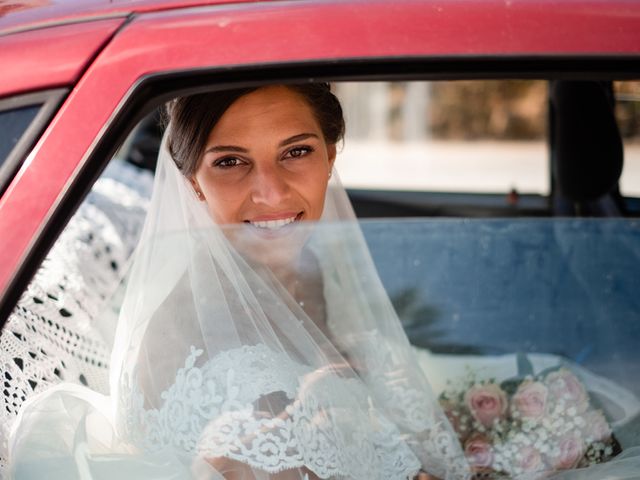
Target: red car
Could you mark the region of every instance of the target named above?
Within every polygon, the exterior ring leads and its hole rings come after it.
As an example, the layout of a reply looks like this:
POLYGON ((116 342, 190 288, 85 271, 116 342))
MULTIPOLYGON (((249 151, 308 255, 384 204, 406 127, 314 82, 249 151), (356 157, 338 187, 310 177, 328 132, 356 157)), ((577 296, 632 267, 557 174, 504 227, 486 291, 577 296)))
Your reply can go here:
MULTIPOLYGON (((438 206, 448 216, 543 216, 600 212, 623 218, 623 227, 603 243, 611 254, 622 252, 612 236, 625 239, 626 256, 593 266, 594 278, 614 276, 593 288, 602 294, 590 307, 576 297, 580 281, 570 293, 534 293, 509 254, 486 264, 505 266, 500 289, 520 283, 517 305, 540 294, 546 299, 545 314, 565 316, 579 305, 586 310, 565 328, 567 337, 592 338, 604 331, 613 336, 607 347, 587 347, 585 341, 561 353, 578 362, 593 351, 598 372, 624 384, 625 391, 640 393, 640 384, 621 370, 637 368, 640 307, 634 293, 640 288, 633 269, 639 253, 637 226, 628 218, 640 215, 636 195, 624 196, 616 189, 622 168, 622 142, 608 119, 612 111, 604 100, 613 94, 611 82, 640 80, 640 3, 627 0, 556 1, 440 0, 358 0, 233 2, 224 0, 22 1, 0 5, 0 325, 7 321, 55 242, 113 156, 130 148, 131 132, 161 105, 175 96, 231 86, 314 80, 341 82, 510 79, 550 81, 550 191, 539 195, 501 194, 499 206, 487 195, 445 196, 432 193, 353 191, 355 209, 363 214, 427 216, 438 206), (602 310, 624 312, 604 327, 604 314, 593 319, 595 331, 577 321, 602 310), (624 293, 623 306, 612 306, 608 289, 624 293), (603 162, 579 161, 597 151, 603 162), (606 270, 626 263, 628 270, 606 270)), ((484 342, 487 330, 462 323, 432 349, 456 353, 499 353, 515 350, 519 340, 503 340, 496 346, 484 342)), ((456 288, 475 303, 488 296, 473 291, 484 281, 468 272, 427 281, 430 289, 444 296, 456 288)), ((406 276, 406 266, 394 258, 380 260, 382 275, 398 293, 398 309, 411 310, 411 300, 397 280, 406 276)), ((479 248, 467 261, 482 257, 483 225, 477 225, 463 235, 466 249, 479 248)), ((434 331, 410 319, 405 321, 410 338, 418 345, 434 331)), ((491 230, 519 240, 537 238, 527 226, 516 232, 492 223, 491 230)), ((532 263, 544 263, 544 248, 556 226, 548 223, 532 263)), ((558 351, 567 340, 549 347, 540 339, 522 347, 525 351, 558 351)), ((627 422, 619 435, 625 448, 638 433, 637 424, 627 422)), ((454 326, 458 309, 467 308, 453 300, 440 308, 454 326)), ((558 262, 550 260, 548 283, 563 284, 558 262)), ((370 229, 373 255, 384 250, 374 225, 370 229)), ((512 313, 499 297, 482 308, 512 313)), ((12 400, 14 407, 39 388, 33 385, 12 400)), ((580 224, 573 233, 578 237, 601 227, 580 224)), ((435 232, 456 236, 450 224, 438 224, 435 232)), ((427 253, 441 249, 447 239, 424 248, 427 253)), ((160 140, 150 135, 152 151, 160 140)))

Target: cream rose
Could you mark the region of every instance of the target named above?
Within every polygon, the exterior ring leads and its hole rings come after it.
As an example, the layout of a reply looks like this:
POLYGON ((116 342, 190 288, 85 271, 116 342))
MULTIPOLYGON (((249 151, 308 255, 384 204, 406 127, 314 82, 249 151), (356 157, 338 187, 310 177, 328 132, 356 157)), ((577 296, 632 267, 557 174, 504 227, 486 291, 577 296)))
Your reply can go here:
POLYGON ((545 465, 543 461, 542 457, 539 451, 535 448, 531 446, 524 446, 519 450, 518 461, 518 466, 522 471, 527 472, 536 472, 544 469, 545 465))
POLYGON ((580 381, 573 373, 566 369, 562 369, 551 373, 546 377, 545 382, 547 384, 549 391, 556 399, 565 401, 567 407, 575 407, 578 412, 584 412, 588 406, 588 396, 584 387, 580 381))
POLYGON ((536 420, 542 418, 546 412, 547 406, 548 389, 545 385, 539 382, 530 381, 526 381, 519 386, 512 400, 512 408, 519 413, 522 418, 532 419, 536 420))
POLYGON ((465 402, 469 410, 474 418, 485 427, 491 426, 496 419, 503 418, 507 410, 508 402, 506 394, 497 384, 490 383, 482 385, 475 385, 468 390, 465 395, 465 402))
POLYGON ((566 469, 571 469, 577 466, 584 454, 584 444, 581 438, 575 434, 570 434, 561 438, 558 443, 558 453, 554 460, 553 464, 554 468, 559 470, 566 469))

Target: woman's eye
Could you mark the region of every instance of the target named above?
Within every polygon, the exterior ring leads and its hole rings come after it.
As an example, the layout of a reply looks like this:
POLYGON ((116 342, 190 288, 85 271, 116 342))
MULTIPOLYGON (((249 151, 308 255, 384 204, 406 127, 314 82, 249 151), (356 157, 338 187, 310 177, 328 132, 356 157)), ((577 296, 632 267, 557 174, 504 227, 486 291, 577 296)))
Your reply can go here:
POLYGON ((312 152, 314 150, 310 147, 306 146, 298 146, 300 147, 295 147, 289 150, 285 156, 285 157, 296 158, 304 156, 312 152))
POLYGON ((223 168, 227 168, 234 167, 240 164, 240 160, 238 158, 234 157, 226 157, 215 161, 214 166, 223 168))

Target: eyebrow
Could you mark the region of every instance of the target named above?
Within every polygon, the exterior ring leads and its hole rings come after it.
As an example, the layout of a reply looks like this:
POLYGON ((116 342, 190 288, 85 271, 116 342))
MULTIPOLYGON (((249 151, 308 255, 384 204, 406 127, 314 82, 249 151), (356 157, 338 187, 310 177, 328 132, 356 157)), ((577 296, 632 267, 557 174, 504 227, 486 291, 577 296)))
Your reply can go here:
POLYGON ((229 145, 225 146, 226 145, 222 145, 218 146, 214 146, 207 149, 206 148, 205 154, 208 153, 227 151, 242 153, 248 153, 248 150, 242 147, 229 145))
POLYGON ((282 141, 279 145, 280 147, 284 146, 303 140, 310 138, 319 138, 318 135, 311 133, 301 133, 303 134, 296 135, 282 141))
MULTIPOLYGON (((228 152, 247 153, 249 152, 246 148, 238 146, 230 145, 218 145, 209 148, 205 150, 205 154, 208 153, 222 152, 223 151, 228 152)), ((281 147, 303 140, 310 138, 314 138, 319 139, 318 135, 311 133, 303 133, 288 138, 279 143, 278 147, 281 147)))

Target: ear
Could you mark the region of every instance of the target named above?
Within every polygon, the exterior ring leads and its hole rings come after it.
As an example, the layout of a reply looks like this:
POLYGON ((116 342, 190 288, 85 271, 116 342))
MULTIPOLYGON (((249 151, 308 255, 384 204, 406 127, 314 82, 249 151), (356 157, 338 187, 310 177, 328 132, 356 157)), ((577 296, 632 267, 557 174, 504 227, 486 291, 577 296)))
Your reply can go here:
POLYGON ((194 175, 189 178, 190 183, 191 183, 197 197, 200 201, 205 201, 205 198, 203 193, 194 175))
POLYGON ((330 171, 332 170, 335 162, 337 151, 336 144, 328 144, 327 147, 328 158, 330 171))

